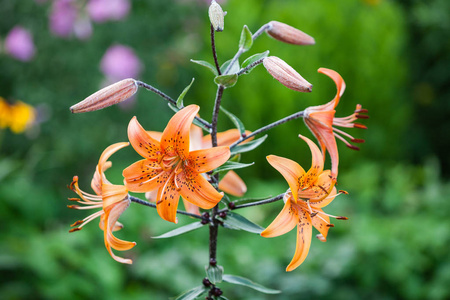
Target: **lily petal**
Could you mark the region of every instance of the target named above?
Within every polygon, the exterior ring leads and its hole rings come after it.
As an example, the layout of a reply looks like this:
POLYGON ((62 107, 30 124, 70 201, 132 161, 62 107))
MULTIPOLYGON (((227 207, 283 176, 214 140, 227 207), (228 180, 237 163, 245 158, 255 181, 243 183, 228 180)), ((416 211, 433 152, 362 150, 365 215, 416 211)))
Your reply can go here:
POLYGON ((159 164, 155 162, 148 159, 144 159, 134 163, 125 169, 123 171, 124 182, 126 186, 130 191, 135 192, 147 192, 155 189, 159 187, 166 181, 170 174, 170 172, 163 171, 159 164))
POLYGON ((157 160, 161 154, 160 143, 149 135, 136 119, 138 118, 133 117, 130 122, 128 128, 128 137, 130 141, 132 146, 138 154, 145 158, 149 158, 157 160))
POLYGON ((295 161, 285 158, 274 155, 270 155, 266 157, 268 161, 274 168, 280 172, 288 183, 295 203, 298 198, 298 192, 300 185, 299 180, 305 173, 304 169, 297 163, 295 161))
POLYGON ((314 205, 314 207, 324 207, 331 203, 337 195, 337 191, 336 187, 333 187, 329 195, 328 195, 320 200, 314 201, 316 200, 311 200, 311 205, 314 205))
POLYGON ((326 225, 330 224, 330 220, 329 216, 324 213, 322 209, 318 208, 314 208, 314 211, 318 213, 312 217, 311 216, 312 224, 320 233, 321 233, 323 238, 319 239, 324 242, 325 242, 330 227, 326 225))
POLYGON ((180 194, 175 184, 173 177, 170 177, 163 186, 159 188, 158 192, 156 205, 158 214, 165 220, 170 222, 177 223, 178 221, 176 215, 179 199, 180 194))
POLYGON ((207 149, 192 151, 189 153, 188 162, 188 167, 196 172, 201 173, 207 172, 216 168, 220 166, 228 160, 230 156, 230 150, 228 146, 224 146, 220 147, 215 147, 207 149))
POLYGON ((323 158, 324 160, 327 148, 332 162, 332 173, 334 178, 337 178, 339 159, 338 150, 336 141, 333 130, 331 125, 327 127, 325 124, 331 116, 329 112, 316 112, 310 114, 311 118, 306 118, 304 119, 307 126, 311 131, 319 142, 322 149, 323 158), (322 117, 322 122, 320 123, 316 122, 315 117, 322 117))
POLYGON ((226 193, 237 197, 241 197, 242 196, 246 193, 247 189, 245 182, 233 171, 230 171, 226 173, 226 175, 220 180, 218 188, 226 193))
MULTIPOLYGON (((240 131, 237 129, 231 129, 226 131, 217 133, 217 140, 218 146, 229 146, 238 140, 241 136, 240 131)), ((203 137, 203 148, 207 148, 212 147, 211 140, 211 135, 207 135, 203 137)), ((245 144, 253 139, 253 137, 252 137, 241 143, 241 144, 245 144)), ((252 132, 247 130, 246 129, 245 134, 248 135, 252 132)))
POLYGON ((173 156, 177 155, 183 160, 188 156, 189 152, 189 131, 194 118, 199 110, 199 106, 195 105, 189 105, 176 113, 170 120, 167 125, 162 135, 161 140, 161 147, 167 155, 173 156))
POLYGON ((199 207, 193 204, 188 201, 187 201, 183 198, 182 198, 185 209, 186 212, 197 215, 201 215, 200 212, 199 207))
POLYGON ((302 210, 299 213, 300 220, 297 226, 297 241, 296 250, 293 258, 289 265, 287 266, 286 271, 292 271, 296 268, 301 265, 307 256, 310 247, 312 234, 312 224, 311 219, 308 213, 302 210))
POLYGON ((107 210, 110 206, 113 206, 122 201, 125 199, 128 199, 128 191, 125 186, 121 185, 104 184, 103 183, 102 188, 103 210, 107 210))
POLYGON ((335 83, 337 88, 337 92, 335 98, 329 103, 333 103, 333 109, 338 105, 340 97, 342 96, 345 90, 346 86, 346 85, 343 79, 340 74, 333 70, 325 68, 320 68, 319 67, 318 72, 326 75, 332 79, 335 83))
POLYGON ((290 199, 288 199, 285 204, 282 210, 274 220, 261 234, 262 237, 274 237, 282 235, 292 230, 299 221, 298 211, 292 207, 290 199))
POLYGON ((326 170, 321 173, 317 178, 315 182, 308 188, 299 192, 299 198, 303 199, 307 199, 314 203, 321 200, 329 195, 333 188, 335 183, 335 179, 331 175, 330 170, 326 170))
POLYGON ((104 219, 106 226, 104 233, 105 245, 112 258, 119 262, 129 264, 133 263, 131 259, 125 259, 117 256, 112 252, 111 248, 121 251, 128 250, 134 247, 137 244, 134 242, 130 242, 119 239, 114 236, 112 232, 116 225, 116 223, 121 214, 129 207, 130 201, 125 199, 124 201, 120 202, 106 210, 105 211, 104 219))
POLYGON ((312 184, 313 182, 317 177, 323 170, 324 164, 323 156, 317 145, 308 138, 304 136, 300 135, 298 136, 303 139, 308 145, 310 148, 312 155, 312 162, 311 167, 308 171, 306 175, 300 180, 299 179, 301 187, 302 186, 306 186, 312 184))
POLYGON ((204 209, 210 209, 214 207, 223 197, 223 193, 219 193, 201 174, 189 174, 186 177, 186 172, 182 172, 176 175, 176 180, 177 184, 180 189, 180 193, 183 198, 188 201, 204 209))

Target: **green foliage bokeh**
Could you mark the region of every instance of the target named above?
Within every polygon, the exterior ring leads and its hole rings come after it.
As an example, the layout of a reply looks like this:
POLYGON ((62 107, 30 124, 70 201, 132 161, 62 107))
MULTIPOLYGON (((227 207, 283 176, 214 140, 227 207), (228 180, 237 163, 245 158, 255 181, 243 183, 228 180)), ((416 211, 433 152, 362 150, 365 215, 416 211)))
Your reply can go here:
MULTIPOLYGON (((270 54, 282 58, 313 84, 313 93, 303 94, 288 90, 270 76, 262 66, 241 77, 234 88, 225 91, 223 106, 236 114, 251 131, 306 107, 326 103, 335 95, 335 86, 329 78, 316 72, 319 67, 333 68, 343 76, 347 89, 337 109, 337 116, 350 115, 358 103, 370 110, 369 130, 348 130, 354 137, 367 139, 360 152, 352 151, 339 142, 340 172, 339 187, 351 193, 330 204, 329 213, 350 216, 347 222, 337 221, 325 244, 314 239, 308 258, 300 268, 290 274, 284 271, 294 252, 295 232, 273 239, 266 239, 243 232, 220 230, 218 260, 227 273, 248 277, 257 282, 283 291, 281 295, 271 296, 223 283, 227 299, 443 299, 449 298, 450 262, 447 257, 450 233, 448 196, 450 185, 441 176, 441 164, 449 161, 444 155, 448 138, 442 138, 448 130, 448 89, 445 85, 449 78, 448 63, 448 21, 439 12, 450 8, 446 1, 434 0, 428 6, 418 1, 288 0, 284 1, 230 0, 222 6, 227 12, 224 32, 216 34, 219 61, 223 63, 235 54, 242 26, 246 24, 253 33, 268 21, 277 20, 301 29, 316 38, 316 46, 300 47, 283 44, 264 35, 255 42, 253 48, 242 56, 241 61, 251 54, 270 50, 270 54), (432 124, 443 123, 436 130, 432 124)), ((126 125, 135 114, 146 129, 162 130, 172 113, 163 100, 145 91, 138 92, 136 105, 131 111, 113 107, 87 114, 71 115, 68 108, 100 88, 103 78, 98 63, 108 47, 115 44, 124 44, 134 49, 145 67, 139 78, 175 98, 195 76, 195 81, 185 100, 185 104, 198 103, 202 117, 210 119, 215 91, 212 73, 188 61, 193 58, 212 62, 206 4, 202 1, 140 1, 132 1, 132 10, 125 20, 94 25, 94 33, 88 41, 56 38, 48 29, 49 2, 39 5, 33 1, 1 1, 0 35, 2 39, 13 26, 20 24, 32 32, 37 50, 36 58, 28 63, 17 62, 4 53, 0 54, 0 96, 9 99, 20 99, 45 111, 47 119, 33 136, 15 135, 5 129, 0 135, 0 299, 166 299, 201 283, 208 255, 206 228, 167 240, 150 239, 176 227, 161 220, 154 210, 134 205, 120 218, 125 227, 117 236, 138 243, 134 249, 120 254, 134 259, 132 266, 121 265, 110 258, 104 247, 102 234, 95 221, 78 233, 68 234, 69 224, 86 216, 86 211, 67 210, 67 198, 76 196, 65 187, 78 174, 82 188, 87 190, 100 153, 110 144, 127 140, 126 125)), ((296 135, 311 135, 300 119, 273 129, 264 145, 253 152, 242 156, 242 162, 257 162, 254 166, 239 172, 249 187, 248 196, 276 195, 286 190, 287 185, 265 160, 265 155, 274 154, 294 159, 307 169, 310 163, 310 152, 296 135)), ((265 206, 245 209, 240 213, 266 227, 281 209, 281 202, 265 206)), ((121 182, 121 170, 140 157, 131 148, 112 156, 113 167, 107 176, 114 182, 121 182)), ((219 128, 225 131, 231 124, 221 114, 219 128)), ((179 216, 181 225, 191 222, 190 218, 179 216)))

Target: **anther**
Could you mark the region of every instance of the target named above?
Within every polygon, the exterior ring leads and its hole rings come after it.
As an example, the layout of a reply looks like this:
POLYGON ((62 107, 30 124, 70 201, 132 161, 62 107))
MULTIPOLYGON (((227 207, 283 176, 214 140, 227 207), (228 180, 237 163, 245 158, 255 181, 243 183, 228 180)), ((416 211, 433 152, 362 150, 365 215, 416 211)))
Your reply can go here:
POLYGON ((365 140, 363 139, 359 139, 353 138, 355 139, 351 139, 351 142, 358 143, 365 143, 365 140))
POLYGON ((358 119, 368 119, 371 118, 367 115, 360 114, 356 114, 355 117, 358 119))
POLYGON ((359 151, 361 149, 358 147, 350 144, 346 144, 347 147, 353 150, 359 151))
POLYGON ((72 233, 70 232, 75 232, 80 230, 83 229, 78 227, 76 228, 70 229, 69 232, 72 233))
POLYGON ((342 194, 348 195, 350 193, 346 192, 348 191, 342 190, 337 191, 342 194))
POLYGON ((68 198, 69 201, 82 201, 78 198, 68 198))
POLYGON ((368 113, 368 110, 366 109, 358 109, 353 112, 357 113, 368 113))
POLYGON ((338 220, 348 220, 348 218, 343 216, 339 216, 335 218, 338 220))
POLYGON ((73 209, 77 209, 81 206, 75 205, 67 205, 68 208, 73 209))
POLYGON ((363 129, 367 129, 367 126, 366 126, 362 124, 357 123, 353 123, 353 127, 356 128, 363 129))
POLYGON ((335 227, 335 225, 330 223, 330 224, 325 225, 328 227, 335 227))

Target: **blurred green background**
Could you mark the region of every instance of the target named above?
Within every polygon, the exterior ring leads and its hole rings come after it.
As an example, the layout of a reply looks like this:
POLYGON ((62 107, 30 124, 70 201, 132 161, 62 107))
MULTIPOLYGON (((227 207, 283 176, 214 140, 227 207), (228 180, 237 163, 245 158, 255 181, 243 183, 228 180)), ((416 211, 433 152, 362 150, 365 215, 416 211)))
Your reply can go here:
MULTIPOLYGON (((234 55, 243 24, 253 32, 272 19, 287 23, 315 37, 316 46, 302 47, 283 44, 264 35, 257 40, 250 52, 241 58, 267 50, 289 63, 314 85, 312 94, 302 94, 286 89, 259 66, 249 75, 242 76, 235 87, 225 91, 222 105, 240 117, 250 131, 307 107, 328 102, 336 94, 332 80, 316 72, 320 66, 337 70, 346 81, 347 89, 337 109, 337 116, 350 115, 358 102, 370 111, 369 130, 348 130, 353 136, 367 140, 358 153, 339 143, 340 169, 339 188, 350 192, 331 203, 326 212, 348 216, 350 221, 336 221, 325 244, 314 239, 307 260, 291 274, 284 271, 295 251, 295 232, 270 240, 245 232, 220 230, 218 260, 227 273, 248 277, 266 286, 282 290, 283 294, 272 296, 224 283, 220 285, 228 299, 412 299, 450 299, 450 260, 448 252, 450 243, 449 160, 450 108, 450 1, 324 0, 230 0, 222 4, 226 12, 225 31, 216 35, 219 62, 224 62, 234 55)), ((175 1, 133 0, 128 16, 122 20, 94 23, 92 36, 87 40, 57 37, 48 30, 52 1, 14 1, 0 0, 0 40, 15 26, 20 24, 32 34, 37 52, 30 62, 17 61, 3 51, 0 55, 0 97, 11 100, 19 99, 38 108, 44 121, 20 135, 3 128, 0 136, 0 299, 167 299, 201 283, 208 258, 208 233, 206 228, 171 239, 155 240, 150 238, 177 227, 161 220, 153 209, 132 205, 120 220, 126 226, 117 236, 138 243, 134 249, 118 255, 133 258, 134 264, 128 267, 115 262, 105 250, 102 235, 95 221, 79 233, 68 234, 69 225, 90 212, 69 210, 67 198, 76 196, 66 187, 77 174, 82 189, 88 190, 98 157, 109 144, 127 140, 126 125, 135 114, 146 129, 162 130, 172 113, 165 102, 152 93, 139 91, 134 107, 128 109, 117 106, 86 114, 72 115, 68 108, 100 88, 105 79, 100 69, 100 60, 110 45, 121 44, 132 48, 144 66, 138 78, 176 98, 194 76, 196 80, 184 101, 201 105, 201 116, 210 119, 215 91, 212 73, 188 61, 192 59, 212 61, 206 1, 175 1)), ((274 154, 291 158, 308 168, 310 163, 310 150, 296 137, 299 133, 312 137, 300 119, 271 130, 264 146, 241 157, 243 162, 257 162, 239 173, 248 185, 248 196, 276 195, 288 189, 285 181, 265 160, 265 155, 274 154)), ((241 213, 262 226, 267 226, 282 208, 281 202, 265 206, 243 209, 241 213)), ((113 166, 107 175, 114 182, 121 183, 121 170, 140 157, 130 148, 113 155, 113 166)), ((221 114, 219 130, 229 129, 230 123, 221 114)), ((191 219, 180 215, 178 224, 188 224, 191 219)))

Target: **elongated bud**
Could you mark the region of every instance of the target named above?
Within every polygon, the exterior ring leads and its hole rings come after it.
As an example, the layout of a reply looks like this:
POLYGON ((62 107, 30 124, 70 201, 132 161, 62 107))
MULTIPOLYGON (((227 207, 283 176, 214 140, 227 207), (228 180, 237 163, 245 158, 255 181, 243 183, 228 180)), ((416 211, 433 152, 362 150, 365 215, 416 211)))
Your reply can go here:
POLYGON ((311 45, 315 44, 314 38, 303 32, 293 27, 283 23, 275 21, 272 21, 269 23, 270 27, 266 31, 269 35, 275 39, 286 43, 298 45, 311 45))
POLYGON ((225 14, 222 9, 220 5, 214 0, 212 0, 211 4, 208 11, 209 15, 210 21, 215 31, 223 31, 224 29, 224 18, 225 14))
POLYGON ((134 79, 128 78, 106 87, 98 91, 77 104, 73 105, 70 109, 72 113, 80 113, 94 111, 99 110, 126 100, 133 96, 138 89, 137 83, 134 79))
POLYGON ((279 58, 274 56, 264 58, 263 64, 269 73, 277 80, 289 89, 301 92, 312 92, 312 85, 308 82, 297 72, 290 66, 285 62, 279 58))

